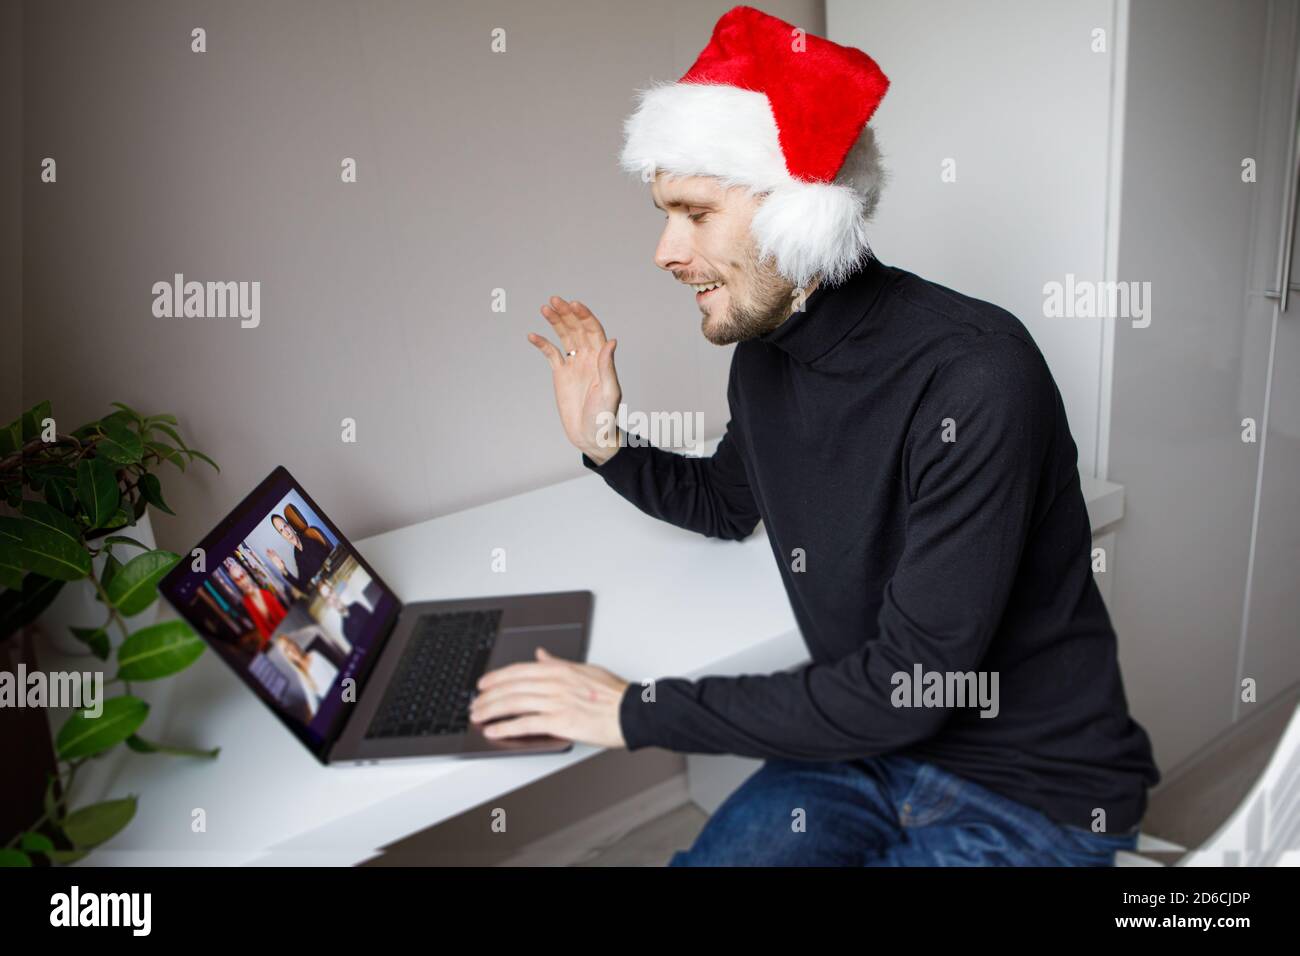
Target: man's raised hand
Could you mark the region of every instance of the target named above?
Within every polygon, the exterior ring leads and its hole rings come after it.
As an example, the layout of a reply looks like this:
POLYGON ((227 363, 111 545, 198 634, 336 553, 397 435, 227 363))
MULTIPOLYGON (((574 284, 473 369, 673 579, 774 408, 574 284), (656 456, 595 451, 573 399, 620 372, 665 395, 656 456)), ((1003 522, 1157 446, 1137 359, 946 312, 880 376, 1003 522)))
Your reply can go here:
POLYGON ((590 310, 578 300, 568 301, 554 295, 540 310, 563 343, 560 350, 543 336, 529 332, 528 339, 546 358, 551 367, 557 407, 566 436, 575 447, 599 464, 603 464, 618 451, 618 433, 614 424, 622 395, 612 357, 618 340, 608 340, 602 325, 590 310))

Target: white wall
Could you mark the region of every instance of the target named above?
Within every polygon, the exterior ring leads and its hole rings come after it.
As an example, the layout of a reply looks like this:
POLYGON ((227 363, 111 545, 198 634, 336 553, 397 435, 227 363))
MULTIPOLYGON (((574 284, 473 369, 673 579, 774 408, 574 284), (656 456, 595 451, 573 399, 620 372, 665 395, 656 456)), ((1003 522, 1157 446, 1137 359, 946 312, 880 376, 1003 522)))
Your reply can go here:
MULTIPOLYGON (((186 549, 278 462, 288 466, 349 536, 357 538, 582 474, 581 463, 558 426, 548 367, 524 336, 549 329, 537 310, 551 293, 584 300, 617 338, 624 395, 631 409, 702 412, 707 437, 722 433, 729 352, 705 341, 691 294, 652 264, 661 223, 645 185, 617 168, 623 126, 638 87, 681 76, 704 45, 728 0, 524 2, 520 0, 305 0, 205 2, 56 0, 24 6, 24 219, 23 401, 54 400, 57 420, 71 428, 123 401, 147 413, 174 412, 189 440, 223 464, 220 476, 202 467, 163 477, 176 518, 154 515, 160 545, 186 549), (262 324, 250 330, 228 321, 156 319, 150 287, 177 272, 198 280, 261 281, 262 324), (39 183, 40 161, 48 155, 59 162, 58 184, 39 183), (342 157, 358 159, 358 183, 340 183, 342 157), (190 52, 190 30, 207 29, 208 53, 190 52), (357 444, 339 440, 343 417, 357 420, 357 444), (506 53, 489 48, 495 28, 505 30, 506 53), (491 311, 495 289, 505 290, 507 312, 491 311)), ((781 0, 765 8, 818 33, 825 27, 817 0, 781 0)))
POLYGON ((881 200, 870 241, 883 261, 1012 311, 1026 325, 1046 357, 1063 396, 1084 473, 1102 471, 1104 346, 1102 319, 1043 318, 1043 285, 1073 272, 1079 279, 1103 280, 1107 249, 1107 161, 1110 142, 1114 3, 1110 0, 1055 3, 1027 0, 969 3, 947 0, 827 0, 828 38, 863 50, 877 61, 892 83, 873 120, 892 180, 881 200), (1092 53, 1093 29, 1107 29, 1108 53, 1092 53), (950 157, 956 161, 956 182, 941 181, 941 164, 950 157))

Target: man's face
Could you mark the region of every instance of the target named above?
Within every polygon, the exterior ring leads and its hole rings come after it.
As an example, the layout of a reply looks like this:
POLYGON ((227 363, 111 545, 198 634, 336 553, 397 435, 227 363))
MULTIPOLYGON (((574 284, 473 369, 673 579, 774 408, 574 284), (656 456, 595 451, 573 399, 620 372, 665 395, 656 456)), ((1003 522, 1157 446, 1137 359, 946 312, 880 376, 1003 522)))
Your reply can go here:
POLYGON ((659 172, 651 186, 654 205, 665 213, 665 226, 654 255, 655 263, 689 286, 721 282, 718 288, 693 295, 702 313, 702 333, 713 344, 725 345, 757 337, 777 327, 793 312, 795 287, 777 274, 771 263, 759 264, 756 244, 749 229, 762 198, 750 195, 741 187, 724 188, 716 179, 702 176, 671 178, 659 172))
POLYGON ((285 521, 277 519, 273 521, 274 525, 284 539, 297 550, 301 547, 300 539, 292 527, 285 521))

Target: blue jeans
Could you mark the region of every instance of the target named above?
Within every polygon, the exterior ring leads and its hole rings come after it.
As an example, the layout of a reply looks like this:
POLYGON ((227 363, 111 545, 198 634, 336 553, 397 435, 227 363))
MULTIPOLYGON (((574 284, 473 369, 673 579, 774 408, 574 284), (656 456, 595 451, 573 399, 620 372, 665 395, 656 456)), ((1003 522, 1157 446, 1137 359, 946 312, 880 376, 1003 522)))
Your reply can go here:
POLYGON ((1098 834, 1084 828, 1056 823, 1042 813, 918 759, 892 754, 860 760, 820 763, 769 759, 716 810, 689 851, 676 852, 668 866, 1110 866, 1116 850, 1135 848, 1138 828, 1127 834, 1098 834))

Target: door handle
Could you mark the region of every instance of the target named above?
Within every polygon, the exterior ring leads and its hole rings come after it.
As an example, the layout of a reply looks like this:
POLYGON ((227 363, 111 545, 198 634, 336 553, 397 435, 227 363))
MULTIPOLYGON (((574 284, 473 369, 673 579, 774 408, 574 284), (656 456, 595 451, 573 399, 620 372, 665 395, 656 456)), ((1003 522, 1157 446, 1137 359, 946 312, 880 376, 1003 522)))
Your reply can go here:
MULTIPOLYGON (((1277 290, 1264 290, 1261 294, 1263 298, 1272 299, 1277 299, 1281 298, 1281 293, 1277 290)), ((1292 282, 1289 285, 1289 291, 1300 291, 1300 283, 1292 282)))

